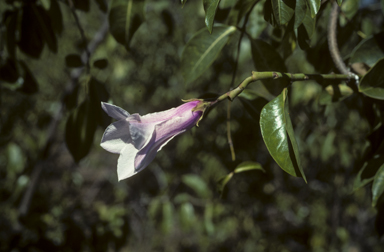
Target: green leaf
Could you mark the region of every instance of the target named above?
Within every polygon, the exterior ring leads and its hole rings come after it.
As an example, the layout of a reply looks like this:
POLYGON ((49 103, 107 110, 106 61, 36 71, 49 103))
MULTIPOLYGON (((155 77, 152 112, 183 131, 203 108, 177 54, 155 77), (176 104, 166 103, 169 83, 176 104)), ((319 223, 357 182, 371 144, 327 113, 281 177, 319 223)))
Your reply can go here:
POLYGON ((303 20, 303 25, 307 33, 309 39, 311 38, 315 30, 316 20, 316 18, 312 17, 311 18, 310 12, 311 11, 307 10, 306 14, 303 20))
POLYGON ((207 27, 209 32, 212 33, 214 19, 220 0, 203 0, 203 4, 205 12, 205 23, 207 27))
POLYGON ((75 8, 82 11, 87 12, 90 10, 90 0, 72 0, 72 2, 74 6, 74 8, 75 8))
POLYGON ((343 1, 344 0, 337 0, 337 3, 340 7, 341 5, 343 1))
POLYGON ((296 0, 295 12, 294 21, 294 29, 296 29, 300 26, 304 19, 306 15, 307 11, 307 7, 306 0, 296 0))
POLYGON ((7 59, 4 63, 0 65, 0 81, 4 81, 6 82, 13 83, 17 81, 19 77, 19 75, 16 63, 12 58, 7 58, 7 59))
POLYGON ((311 16, 313 18, 315 17, 318 12, 320 8, 321 2, 320 0, 307 0, 307 2, 310 8, 311 16))
POLYGON ((72 112, 67 121, 66 126, 65 138, 66 144, 71 154, 76 162, 78 162, 88 154, 92 146, 94 135, 97 125, 97 121, 95 120, 94 111, 91 104, 90 100, 86 99, 76 110, 72 112))
POLYGON ((372 187, 372 206, 375 207, 378 200, 381 195, 383 194, 384 190, 384 163, 377 172, 374 178, 373 184, 372 187))
POLYGON ((353 187, 353 191, 355 191, 360 188, 363 187, 369 183, 373 181, 374 177, 366 178, 362 178, 362 175, 367 166, 367 162, 364 167, 359 171, 354 181, 353 187))
POLYGON ((381 154, 383 150, 383 146, 380 147, 380 148, 375 151, 374 157, 369 160, 365 162, 363 166, 358 173, 354 181, 353 191, 354 189, 354 191, 366 185, 374 180, 375 176, 382 165, 383 165, 384 161, 384 155, 381 154))
POLYGON ((198 196, 202 198, 210 198, 211 194, 211 192, 204 180, 202 180, 199 176, 192 174, 186 174, 188 175, 184 175, 182 178, 183 183, 185 184, 195 191, 198 196))
POLYGON ((293 16, 294 15, 295 1, 296 0, 272 0, 272 8, 275 18, 276 22, 277 20, 278 25, 283 25, 288 23, 293 16))
POLYGON ((99 69, 105 69, 108 65, 108 60, 106 59, 97 59, 99 60, 95 60, 93 63, 93 66, 99 69))
POLYGON ((89 87, 89 96, 91 103, 92 108, 95 119, 99 125, 105 128, 111 123, 111 119, 100 107, 101 102, 107 102, 109 98, 109 94, 105 87, 105 84, 92 77, 88 83, 89 87))
POLYGON ((46 10, 40 6, 36 6, 32 5, 32 9, 34 13, 34 17, 36 20, 38 24, 38 32, 40 33, 40 37, 45 40, 50 51, 57 53, 58 48, 56 36, 52 27, 52 23, 50 18, 46 10))
POLYGON ((65 58, 65 62, 67 67, 71 67, 75 68, 79 67, 84 66, 84 63, 83 63, 80 55, 78 54, 67 54, 65 58))
POLYGON ((231 34, 232 34, 236 31, 236 27, 232 26, 216 26, 211 35, 206 29, 202 29, 195 34, 188 42, 183 51, 181 58, 181 70, 186 84, 190 83, 196 79, 211 65, 227 42, 231 34))
POLYGON ((25 5, 22 10, 22 16, 20 30, 20 36, 18 46, 22 52, 33 58, 39 58, 43 49, 44 45, 44 41, 41 36, 39 24, 36 19, 35 14, 31 6, 32 5, 25 5))
POLYGON ((220 194, 222 195, 224 191, 224 189, 227 183, 230 181, 234 174, 233 172, 230 173, 220 179, 219 180, 217 183, 217 187, 220 194))
POLYGON ((384 51, 383 47, 384 41, 384 32, 381 32, 362 41, 356 46, 352 53, 351 60, 350 58, 350 63, 362 62, 366 64, 371 67, 376 63, 379 59, 384 57, 384 51))
MULTIPOLYGON (((257 71, 271 71, 286 72, 286 68, 284 64, 284 60, 281 57, 276 51, 275 48, 262 40, 258 39, 253 39, 249 37, 251 44, 253 63, 257 71)), ((289 85, 289 81, 285 79, 279 79, 275 80, 270 79, 266 80, 262 80, 266 88, 271 94, 276 96, 281 93, 281 90, 289 85)))
POLYGON ((263 108, 260 118, 260 124, 262 136, 269 152, 274 159, 281 168, 288 173, 294 176, 301 176, 306 182, 306 178, 300 163, 298 148, 294 134, 292 124, 289 115, 287 89, 284 89, 282 93, 263 108))
POLYGON ((361 80, 359 84, 359 91, 370 97, 377 99, 384 100, 384 71, 383 73, 384 65, 384 58, 382 58, 375 64, 361 80))
POLYGON ((53 29, 57 34, 61 34, 63 30, 63 19, 61 9, 59 3, 59 1, 55 0, 51 0, 51 4, 49 9, 48 12, 49 17, 51 21, 51 24, 53 29))
POLYGON ((16 44, 17 23, 18 17, 18 11, 7 11, 3 14, 4 16, 4 22, 7 30, 6 34, 7 38, 6 43, 8 53, 11 58, 15 58, 16 44))
POLYGON ((246 161, 239 164, 234 171, 234 173, 238 173, 247 171, 256 170, 260 170, 264 172, 266 172, 265 171, 261 165, 260 163, 251 161, 246 161))
POLYGON ((109 15, 109 19, 110 31, 112 35, 116 40, 116 41, 125 46, 126 49, 129 50, 129 45, 132 38, 134 34, 142 23, 144 22, 144 7, 145 1, 141 0, 112 0, 111 7, 109 15))

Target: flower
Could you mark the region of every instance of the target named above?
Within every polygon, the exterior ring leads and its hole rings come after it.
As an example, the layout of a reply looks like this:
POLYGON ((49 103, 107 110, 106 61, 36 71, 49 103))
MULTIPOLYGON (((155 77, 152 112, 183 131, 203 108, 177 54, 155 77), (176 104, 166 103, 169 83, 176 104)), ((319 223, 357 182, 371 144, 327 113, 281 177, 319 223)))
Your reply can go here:
POLYGON ((107 103, 101 102, 101 106, 106 113, 117 121, 108 126, 104 133, 100 145, 106 150, 110 152, 120 154, 117 167, 118 180, 126 179, 144 169, 155 157, 158 151, 176 136, 190 129, 198 123, 202 117, 208 103, 198 99, 192 99, 183 104, 178 107, 157 113, 153 113, 142 116, 138 114, 130 114, 120 107, 107 103))

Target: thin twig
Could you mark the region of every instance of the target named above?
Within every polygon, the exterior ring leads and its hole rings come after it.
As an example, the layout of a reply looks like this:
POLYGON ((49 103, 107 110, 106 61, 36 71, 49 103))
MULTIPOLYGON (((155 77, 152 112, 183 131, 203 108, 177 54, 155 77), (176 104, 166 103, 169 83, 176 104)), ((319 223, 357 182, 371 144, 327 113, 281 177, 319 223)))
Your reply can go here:
POLYGON ((72 14, 74 18, 79 31, 82 40, 83 46, 84 44, 85 57, 82 57, 82 59, 86 66, 86 71, 88 75, 90 72, 90 57, 91 53, 87 46, 87 41, 85 35, 84 30, 81 25, 72 0, 67 0, 72 14))
POLYGON ((231 132, 231 126, 230 122, 231 118, 230 110, 231 106, 231 102, 229 99, 227 107, 227 135, 228 143, 230 148, 232 161, 235 161, 236 157, 235 155, 234 146, 232 141, 231 132))
POLYGON ((330 16, 328 28, 328 44, 330 53, 334 63, 338 70, 343 74, 350 74, 347 67, 346 66, 343 61, 338 47, 336 34, 337 32, 337 22, 338 18, 339 8, 338 4, 335 2, 333 2, 331 11, 330 16))

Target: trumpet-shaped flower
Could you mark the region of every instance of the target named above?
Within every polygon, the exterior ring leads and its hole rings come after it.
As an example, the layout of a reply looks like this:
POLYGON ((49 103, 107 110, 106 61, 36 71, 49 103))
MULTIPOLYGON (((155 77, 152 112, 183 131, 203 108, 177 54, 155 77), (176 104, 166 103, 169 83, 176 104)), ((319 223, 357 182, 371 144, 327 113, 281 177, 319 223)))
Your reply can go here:
POLYGON ((104 149, 110 152, 120 154, 117 167, 118 181, 122 180, 131 176, 146 168, 160 150, 172 139, 176 136, 190 129, 200 121, 207 104, 200 100, 194 99, 186 102, 178 107, 157 113, 153 113, 142 116, 138 114, 130 114, 123 109, 114 105, 102 102, 101 105, 104 111, 110 116, 118 121, 111 124, 105 131, 100 144, 104 149))

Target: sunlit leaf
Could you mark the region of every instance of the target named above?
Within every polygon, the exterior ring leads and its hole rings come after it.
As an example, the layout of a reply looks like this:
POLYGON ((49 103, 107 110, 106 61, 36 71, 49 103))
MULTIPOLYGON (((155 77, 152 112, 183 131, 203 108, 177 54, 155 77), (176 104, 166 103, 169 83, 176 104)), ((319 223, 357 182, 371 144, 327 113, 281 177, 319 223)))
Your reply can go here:
POLYGON ((206 29, 202 29, 199 31, 190 39, 185 47, 181 57, 181 69, 184 79, 187 84, 193 81, 199 77, 213 62, 227 42, 230 35, 236 31, 236 27, 232 26, 216 26, 211 35, 206 29))
POLYGON ((234 173, 238 173, 247 171, 256 170, 260 170, 264 172, 266 172, 265 171, 261 165, 260 163, 251 161, 246 161, 239 164, 234 171, 234 173))
POLYGON ((67 54, 65 58, 65 62, 67 67, 72 67, 74 68, 84 66, 84 63, 83 63, 80 55, 78 54, 67 54))
POLYGON ((207 27, 209 32, 212 33, 214 19, 220 0, 203 0, 203 2, 205 13, 205 23, 207 27))
POLYGON ((383 194, 384 190, 384 163, 377 172, 374 178, 373 184, 372 187, 372 205, 373 207, 377 205, 376 204, 380 196, 383 194))
POLYGON ((272 5, 272 8, 275 18, 279 25, 283 25, 288 23, 293 16, 294 14, 295 4, 295 0, 273 0, 271 1, 272 5))
POLYGON ((307 0, 307 2, 310 8, 311 13, 311 17, 314 18, 318 12, 320 8, 321 2, 320 0, 307 0))
MULTIPOLYGON (((271 71, 286 72, 286 68, 284 64, 284 60, 281 57, 276 51, 275 48, 262 40, 249 38, 251 42, 252 56, 254 64, 256 70, 260 72, 265 71, 271 71)), ((284 79, 279 79, 275 80, 262 80, 266 88, 271 94, 276 95, 280 94, 283 89, 289 85, 288 81, 284 79)))
POLYGON ((382 58, 375 64, 361 80, 359 84, 359 91, 370 97, 377 99, 384 100, 384 71, 383 73, 384 65, 384 58, 382 58))
POLYGON ((291 121, 289 115, 287 89, 284 89, 282 93, 264 107, 261 113, 260 120, 260 124, 262 136, 269 152, 279 166, 288 173, 294 176, 300 176, 306 181, 305 175, 301 166, 297 144, 295 138, 291 121))
POLYGON ((384 47, 383 49, 384 41, 384 32, 381 32, 362 41, 356 46, 352 53, 351 60, 350 58, 350 63, 362 62, 366 64, 371 67, 376 63, 379 59, 384 57, 384 47))
POLYGON ((142 23, 144 22, 144 7, 145 1, 141 0, 112 0, 111 7, 109 15, 109 19, 110 31, 113 37, 128 50, 130 42, 134 34, 142 23))
POLYGON ((211 196, 211 192, 204 180, 202 180, 202 178, 196 175, 190 174, 186 174, 188 175, 184 175, 182 178, 183 183, 185 184, 195 191, 198 196, 202 198, 208 198, 211 196))
POLYGON ((67 147, 75 161, 78 162, 88 154, 92 146, 94 134, 96 130, 97 123, 92 106, 91 102, 87 99, 74 111, 72 112, 67 121, 66 126, 65 139, 67 147))

